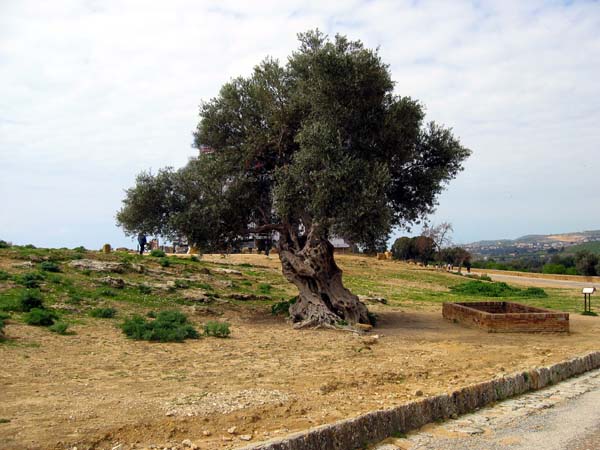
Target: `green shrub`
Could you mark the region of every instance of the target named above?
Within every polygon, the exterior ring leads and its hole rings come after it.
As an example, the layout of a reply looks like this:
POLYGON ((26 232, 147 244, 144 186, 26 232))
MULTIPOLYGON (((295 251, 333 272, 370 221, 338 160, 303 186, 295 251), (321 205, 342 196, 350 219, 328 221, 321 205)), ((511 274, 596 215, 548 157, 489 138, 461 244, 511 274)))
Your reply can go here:
POLYGON ((42 271, 49 272, 60 272, 60 268, 59 265, 52 261, 45 261, 40 264, 40 268, 42 271))
POLYGON ((121 327, 125 334, 130 338, 138 340, 143 340, 165 342, 181 342, 186 339, 195 339, 199 337, 197 330, 189 323, 187 318, 182 312, 172 310, 158 312, 156 319, 149 321, 138 315, 136 315, 124 321, 121 327))
POLYGON ((23 291, 19 299, 19 310, 23 312, 28 312, 35 308, 40 309, 44 308, 43 304, 42 297, 39 290, 35 289, 28 289, 23 291))
POLYGON ((171 264, 169 259, 165 257, 159 259, 159 264, 163 267, 169 267, 171 264))
POLYGON ((89 314, 93 317, 96 318, 113 318, 116 314, 117 310, 114 308, 108 307, 110 308, 96 308, 91 310, 89 314))
POLYGON ((294 297, 287 301, 283 301, 273 304, 271 308, 271 314, 276 315, 280 315, 282 314, 286 316, 289 316, 289 310, 290 306, 297 302, 298 297, 294 297))
POLYGON ((118 294, 112 290, 108 288, 103 288, 98 291, 100 295, 108 297, 114 297, 118 294))
POLYGON ((175 281, 175 287, 181 289, 186 289, 190 287, 190 283, 188 280, 178 279, 176 280, 175 281))
POLYGON ((190 261, 194 262, 198 262, 200 261, 198 257, 196 255, 192 255, 190 258, 190 261))
POLYGON ((80 246, 73 248, 74 251, 79 253, 83 253, 87 251, 87 249, 83 246, 80 246))
POLYGON ((83 269, 82 271, 81 269, 81 274, 86 276, 90 276, 92 272, 90 269, 83 269))
POLYGON ((53 324, 53 325, 49 326, 49 330, 58 334, 63 335, 69 334, 68 333, 67 329, 68 330, 69 326, 66 322, 58 321, 53 324))
POLYGON ((150 256, 155 257, 165 257, 166 255, 167 254, 163 251, 159 249, 154 249, 150 251, 150 256))
POLYGON ((10 279, 11 277, 9 273, 2 270, 0 270, 0 281, 4 281, 10 279))
POLYGON ((263 294, 269 294, 271 291, 272 287, 270 284, 264 283, 262 283, 258 285, 258 290, 263 294))
POLYGON ((143 284, 138 285, 138 289, 141 294, 150 294, 152 291, 151 287, 147 285, 143 284))
POLYGON ((522 289, 511 286, 503 282, 485 282, 478 280, 471 280, 449 288, 453 293, 461 295, 477 296, 482 297, 518 297, 541 298, 547 297, 547 293, 542 288, 532 288, 522 289))
POLYGON ((566 274, 566 268, 563 264, 553 263, 548 263, 544 265, 542 269, 542 273, 547 274, 566 274))
POLYGON ((598 316, 598 314, 592 311, 584 311, 580 314, 587 316, 598 316))
POLYGON ((2 240, 0 240, 0 249, 2 249, 9 248, 10 246, 6 241, 2 240))
POLYGON ((152 310, 153 311, 150 311, 145 315, 149 318, 155 318, 157 317, 157 313, 156 312, 152 310))
POLYGON ((36 272, 29 272, 24 274, 16 275, 12 278, 16 283, 20 284, 30 289, 34 289, 39 287, 39 281, 43 280, 44 276, 40 273, 36 272))
POLYGON ((28 249, 36 249, 37 247, 32 244, 26 244, 28 245, 24 245, 23 248, 28 249))
POLYGON ((230 327, 229 323, 225 322, 209 321, 204 326, 204 334, 207 336, 212 336, 221 338, 225 338, 229 336, 231 332, 229 327, 230 327))
POLYGON ((58 317, 54 312, 44 309, 34 308, 25 315, 25 322, 30 325, 39 326, 48 326, 53 325, 55 321, 58 317))

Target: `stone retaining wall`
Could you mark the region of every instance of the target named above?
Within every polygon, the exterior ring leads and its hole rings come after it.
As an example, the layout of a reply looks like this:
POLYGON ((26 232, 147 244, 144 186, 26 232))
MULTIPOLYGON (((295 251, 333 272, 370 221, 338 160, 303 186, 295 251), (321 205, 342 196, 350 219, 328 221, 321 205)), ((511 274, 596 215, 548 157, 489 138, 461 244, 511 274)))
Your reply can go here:
POLYGON ((569 314, 510 302, 498 302, 491 302, 444 303, 442 310, 443 317, 449 320, 481 328, 489 332, 569 332, 569 314))
POLYGON ((395 434, 415 430, 428 423, 471 412, 495 402, 554 384, 569 378, 600 367, 600 352, 593 352, 588 354, 550 366, 526 371, 465 387, 451 393, 432 397, 391 408, 367 413, 354 418, 340 421, 290 435, 284 438, 246 446, 239 450, 342 450, 361 449, 369 444, 381 441, 395 434))

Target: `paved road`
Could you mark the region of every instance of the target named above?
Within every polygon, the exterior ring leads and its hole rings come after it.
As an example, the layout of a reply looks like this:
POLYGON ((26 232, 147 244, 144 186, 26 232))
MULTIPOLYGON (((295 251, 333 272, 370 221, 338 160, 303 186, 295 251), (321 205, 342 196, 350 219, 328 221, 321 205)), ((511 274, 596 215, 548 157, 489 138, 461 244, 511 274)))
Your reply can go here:
POLYGON ((509 274, 487 273, 484 271, 471 271, 474 273, 481 274, 485 273, 495 281, 501 281, 525 285, 532 286, 546 287, 565 288, 579 289, 596 285, 597 288, 600 288, 599 283, 581 281, 559 280, 544 278, 531 277, 510 275, 509 274))
POLYGON ((531 450, 535 449, 554 450, 600 450, 600 369, 577 378, 569 380, 549 388, 500 403, 495 406, 439 424, 427 425, 417 432, 409 434, 406 439, 392 439, 375 447, 379 450, 406 449, 415 450, 531 450))

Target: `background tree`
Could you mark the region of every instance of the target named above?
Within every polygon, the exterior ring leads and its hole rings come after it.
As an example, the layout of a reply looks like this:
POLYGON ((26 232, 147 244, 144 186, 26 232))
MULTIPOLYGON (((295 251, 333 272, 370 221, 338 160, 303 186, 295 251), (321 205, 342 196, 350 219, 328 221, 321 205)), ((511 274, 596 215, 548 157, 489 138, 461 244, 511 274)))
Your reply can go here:
POLYGON ((337 235, 366 248, 376 248, 387 239, 392 228, 416 222, 433 211, 437 197, 447 182, 456 176, 470 152, 445 128, 434 123, 425 124, 423 108, 417 100, 395 95, 389 69, 377 52, 338 34, 332 41, 317 30, 299 35, 300 45, 284 66, 269 58, 256 67, 251 76, 237 78, 223 85, 218 95, 200 107, 200 121, 194 136, 196 146, 208 145, 216 151, 201 156, 179 171, 161 172, 129 190, 117 220, 129 234, 150 227, 158 234, 182 231, 195 246, 202 247, 249 233, 278 232, 278 248, 284 276, 299 288, 299 299, 290 309, 291 318, 300 326, 334 324, 343 319, 351 323, 368 323, 367 308, 342 284, 342 273, 335 262, 329 237, 337 235), (130 210, 140 206, 136 198, 145 185, 154 186, 163 175, 169 180, 159 182, 170 190, 153 210, 162 215, 150 219, 130 210))
POLYGON ((596 267, 599 263, 599 259, 598 256, 588 251, 584 250, 584 251, 577 252, 575 256, 576 266, 577 269, 580 274, 586 276, 593 276, 597 275, 596 267))

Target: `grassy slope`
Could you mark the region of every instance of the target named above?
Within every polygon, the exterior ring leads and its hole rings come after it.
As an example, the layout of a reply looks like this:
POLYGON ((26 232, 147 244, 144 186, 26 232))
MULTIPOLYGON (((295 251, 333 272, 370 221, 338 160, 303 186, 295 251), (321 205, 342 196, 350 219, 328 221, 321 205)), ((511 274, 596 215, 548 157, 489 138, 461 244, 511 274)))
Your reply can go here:
MULTIPOLYGON (((97 252, 82 252, 60 249, 30 249, 23 247, 0 249, 0 275, 4 274, 4 280, 0 280, 0 310, 9 308, 17 302, 25 288, 14 280, 16 276, 31 272, 40 273, 45 277, 40 282, 40 289, 46 305, 57 307, 65 321, 79 323, 91 320, 103 320, 89 317, 89 310, 99 307, 113 307, 118 310, 117 319, 132 314, 196 304, 200 308, 246 307, 258 309, 266 315, 272 304, 295 295, 295 288, 282 277, 276 260, 265 260, 263 256, 253 255, 252 263, 232 265, 221 262, 195 261, 174 257, 169 257, 170 267, 161 267, 159 259, 123 253, 102 254, 97 252), (77 270, 67 265, 70 260, 82 258, 118 261, 128 264, 142 264, 147 271, 141 274, 134 271, 109 276, 123 279, 128 284, 122 289, 108 288, 99 281, 108 274, 77 270), (190 290, 203 291, 216 298, 208 305, 195 303, 185 299, 185 295, 190 290), (50 259, 60 265, 61 273, 40 272, 41 261, 50 259), (230 300, 226 297, 231 293, 254 294, 264 298, 247 301, 230 300), (233 267, 243 275, 222 274, 214 270, 219 267, 233 267), (179 287, 166 287, 168 281, 177 283, 179 287), (149 292, 139 285, 150 286, 149 292), (33 267, 22 267, 30 261, 33 267), (206 268, 211 271, 210 275, 205 274, 206 268)), ((357 294, 386 297, 391 306, 438 310, 442 302, 482 300, 479 296, 453 293, 449 287, 469 281, 463 277, 395 262, 377 261, 373 258, 340 255, 337 260, 343 269, 346 286, 357 294)), ((504 297, 498 300, 510 300, 537 306, 569 311, 579 311, 581 307, 578 291, 561 289, 546 289, 548 298, 504 297)), ((22 315, 13 312, 13 318, 18 320, 22 315)))
POLYGON ((600 241, 595 241, 593 242, 589 242, 576 245, 569 247, 565 248, 565 253, 571 254, 575 254, 579 251, 583 251, 584 250, 600 255, 600 241))

